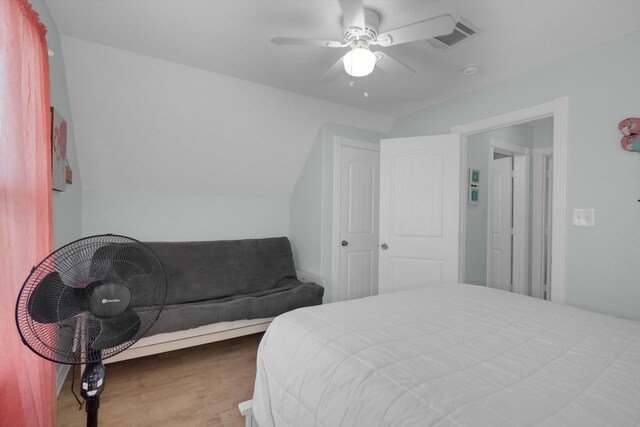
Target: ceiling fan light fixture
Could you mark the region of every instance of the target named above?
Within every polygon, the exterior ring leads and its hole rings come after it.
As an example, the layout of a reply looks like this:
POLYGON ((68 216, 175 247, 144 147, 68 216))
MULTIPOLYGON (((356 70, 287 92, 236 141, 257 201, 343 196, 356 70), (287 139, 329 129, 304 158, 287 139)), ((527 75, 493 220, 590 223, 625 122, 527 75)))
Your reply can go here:
POLYGON ((344 70, 350 75, 354 77, 361 77, 369 75, 373 71, 377 59, 374 53, 369 50, 368 46, 354 46, 343 58, 344 70))

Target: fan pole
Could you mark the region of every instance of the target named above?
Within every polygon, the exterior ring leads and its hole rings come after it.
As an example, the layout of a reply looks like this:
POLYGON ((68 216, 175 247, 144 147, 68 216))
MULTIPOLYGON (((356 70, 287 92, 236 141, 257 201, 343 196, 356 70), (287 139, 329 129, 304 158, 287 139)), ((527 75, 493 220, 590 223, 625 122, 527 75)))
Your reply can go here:
POLYGON ((100 398, 96 397, 94 398, 90 398, 86 400, 87 423, 87 427, 98 427, 98 413, 100 398))
POLYGON ((105 374, 105 368, 101 361, 99 362, 88 363, 82 375, 81 388, 81 396, 86 400, 87 427, 98 427, 98 411, 100 404, 100 399, 99 397, 104 388, 105 374))

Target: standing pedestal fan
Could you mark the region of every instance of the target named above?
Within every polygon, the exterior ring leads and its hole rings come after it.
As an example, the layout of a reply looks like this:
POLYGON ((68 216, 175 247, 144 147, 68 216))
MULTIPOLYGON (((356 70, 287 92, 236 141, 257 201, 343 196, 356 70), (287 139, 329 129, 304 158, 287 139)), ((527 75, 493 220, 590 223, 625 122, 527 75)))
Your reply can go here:
POLYGON ((132 345, 148 331, 158 318, 165 301, 167 286, 163 265, 155 253, 141 242, 127 237, 109 234, 87 237, 71 243, 53 252, 32 270, 21 289, 16 306, 16 320, 18 329, 24 343, 39 356, 57 363, 86 365, 82 375, 81 394, 86 401, 87 426, 97 426, 100 394, 105 386, 105 370, 102 360, 120 353, 132 345))

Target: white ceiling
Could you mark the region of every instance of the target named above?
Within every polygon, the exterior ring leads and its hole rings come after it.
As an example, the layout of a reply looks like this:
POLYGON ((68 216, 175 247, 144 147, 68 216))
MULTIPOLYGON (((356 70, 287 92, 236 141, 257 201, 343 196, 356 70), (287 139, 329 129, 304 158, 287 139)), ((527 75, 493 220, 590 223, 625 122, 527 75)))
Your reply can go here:
POLYGON ((367 79, 369 98, 363 97, 365 79, 357 79, 354 89, 349 87, 346 74, 333 83, 320 83, 321 76, 346 50, 319 47, 277 46, 269 43, 273 36, 300 37, 341 40, 341 11, 337 0, 45 0, 61 34, 199 68, 349 106, 396 117, 459 95, 589 47, 640 29, 640 0, 475 0, 443 1, 407 0, 364 0, 365 6, 378 12, 381 18, 380 32, 446 13, 465 18, 479 27, 481 34, 449 50, 436 50, 426 40, 381 49, 417 71, 411 79, 399 80, 377 69, 367 79), (480 65, 481 71, 473 76, 464 76, 459 70, 469 64, 480 65))

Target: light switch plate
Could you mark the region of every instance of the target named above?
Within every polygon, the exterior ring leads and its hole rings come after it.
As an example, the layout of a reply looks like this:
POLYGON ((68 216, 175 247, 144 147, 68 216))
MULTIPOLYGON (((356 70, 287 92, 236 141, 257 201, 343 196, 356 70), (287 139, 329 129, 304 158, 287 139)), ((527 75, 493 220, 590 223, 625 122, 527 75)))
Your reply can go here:
POLYGON ((572 225, 577 226, 591 226, 591 227, 595 225, 595 209, 573 209, 572 221, 572 225))

